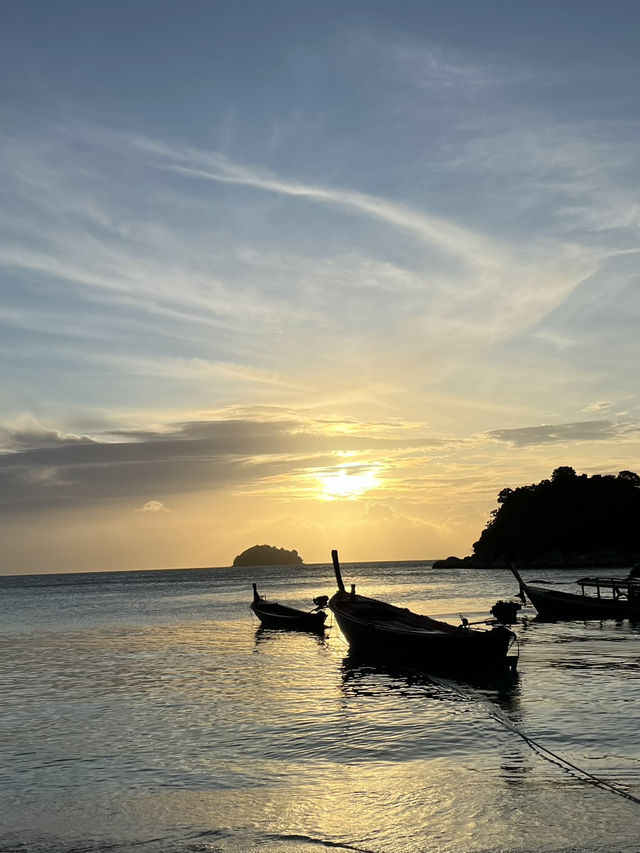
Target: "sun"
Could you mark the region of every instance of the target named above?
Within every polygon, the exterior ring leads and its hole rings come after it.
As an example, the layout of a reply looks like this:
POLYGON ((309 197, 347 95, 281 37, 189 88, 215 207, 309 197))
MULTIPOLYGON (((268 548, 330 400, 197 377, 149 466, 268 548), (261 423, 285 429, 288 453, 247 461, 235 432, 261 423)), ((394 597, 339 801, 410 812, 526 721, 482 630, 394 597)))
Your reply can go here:
POLYGON ((320 495, 325 500, 332 500, 341 499, 354 500, 366 492, 376 488, 380 483, 377 470, 373 467, 363 467, 358 465, 329 469, 325 469, 315 474, 321 486, 320 495))

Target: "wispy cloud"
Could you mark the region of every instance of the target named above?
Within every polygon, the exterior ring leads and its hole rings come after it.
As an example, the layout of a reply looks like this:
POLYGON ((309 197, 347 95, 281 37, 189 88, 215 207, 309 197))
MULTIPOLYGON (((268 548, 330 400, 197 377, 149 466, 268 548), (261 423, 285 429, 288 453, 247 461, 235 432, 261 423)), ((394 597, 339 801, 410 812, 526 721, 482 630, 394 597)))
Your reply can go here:
POLYGON ((145 503, 140 507, 134 510, 135 512, 156 514, 157 513, 166 513, 170 511, 162 502, 155 500, 150 500, 145 503))
POLYGON ((387 224, 407 231, 468 263, 493 266, 502 262, 498 247, 489 240, 449 222, 376 197, 353 191, 333 189, 284 180, 275 175, 234 165, 221 155, 213 155, 211 164, 218 171, 207 171, 185 166, 173 166, 175 171, 203 179, 247 186, 287 196, 306 198, 311 201, 338 206, 381 221, 387 224))
MULTIPOLYGON (((210 327, 237 334, 262 325, 269 329, 320 328, 330 323, 336 299, 348 310, 333 322, 350 325, 357 334, 386 325, 393 343, 409 322, 415 333, 441 343, 454 337, 462 351, 483 341, 489 343, 535 323, 564 301, 594 268, 594 256, 560 249, 553 260, 529 248, 515 246, 428 211, 428 199, 420 208, 348 188, 327 186, 284 177, 263 166, 240 164, 217 152, 75 124, 72 133, 103 151, 108 163, 137 157, 153 196, 168 192, 172 203, 155 208, 174 214, 189 198, 188 185, 163 184, 162 173, 253 189, 282 198, 305 200, 313 207, 338 208, 354 216, 350 244, 339 245, 332 259, 299 248, 282 233, 278 238, 279 248, 254 247, 235 237, 231 243, 202 234, 202 224, 212 217, 218 222, 224 210, 218 198, 199 194, 199 230, 187 234, 170 220, 158 221, 143 208, 143 221, 133 219, 134 210, 117 210, 103 179, 64 161, 63 152, 72 128, 59 129, 57 157, 65 170, 65 215, 59 224, 42 225, 51 214, 60 179, 52 165, 42 171, 41 179, 48 188, 39 199, 28 178, 31 161, 52 154, 35 148, 21 154, 22 187, 32 211, 28 230, 5 246, 0 261, 7 267, 56 278, 74 288, 76 297, 91 297, 112 305, 131 306, 167 329, 173 319, 177 325, 210 327), (379 250, 358 232, 358 220, 372 220, 395 229, 400 240, 412 236, 416 245, 409 263, 376 256, 379 250), (370 290, 377 290, 382 301, 374 313, 367 298, 370 290), (420 255, 434 249, 440 256, 420 255)), ((245 343, 266 343, 266 336, 257 333, 245 343)), ((223 202, 233 211, 233 198, 223 202)))
MULTIPOLYGON (((474 62, 462 53, 445 48, 439 44, 406 39, 401 42, 377 47, 378 55, 386 58, 387 62, 395 68, 396 73, 402 80, 419 89, 446 95, 461 91, 477 96, 477 89, 489 88, 494 89, 503 79, 502 71, 498 66, 492 67, 485 62, 474 62)), ((376 50, 375 42, 369 41, 368 45, 376 50)))
POLYGON ((598 401, 594 403, 587 406, 582 410, 585 412, 596 412, 605 411, 612 408, 616 404, 611 401, 598 401))
POLYGON ((515 429, 509 429, 493 430, 488 433, 489 438, 520 446, 550 443, 558 443, 596 441, 609 441, 626 434, 640 432, 640 424, 618 424, 607 421, 587 421, 582 422, 534 426, 515 429))

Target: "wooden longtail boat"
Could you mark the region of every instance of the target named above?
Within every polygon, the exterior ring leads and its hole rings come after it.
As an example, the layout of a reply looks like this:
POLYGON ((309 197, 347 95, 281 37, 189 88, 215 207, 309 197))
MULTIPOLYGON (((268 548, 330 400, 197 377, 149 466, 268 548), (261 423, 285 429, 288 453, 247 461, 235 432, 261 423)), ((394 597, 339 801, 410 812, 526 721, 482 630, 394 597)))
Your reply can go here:
POLYGON ((326 618, 326 614, 323 609, 327 605, 328 596, 320 596, 313 599, 316 607, 310 611, 305 611, 297 609, 268 600, 258 594, 256 583, 253 583, 253 600, 250 605, 250 609, 254 612, 264 627, 294 630, 323 631, 326 618))
POLYGON ((640 578, 631 576, 624 578, 586 577, 575 581, 582 588, 580 593, 571 593, 533 586, 524 582, 517 568, 512 565, 511 570, 519 583, 521 596, 529 599, 541 618, 556 620, 627 618, 640 618, 640 578), (595 594, 587 594, 586 589, 595 590, 595 594))
POLYGON ((341 631, 353 652, 381 658, 392 658, 404 665, 425 671, 462 670, 475 672, 479 670, 516 669, 518 657, 516 635, 503 624, 495 624, 489 631, 469 627, 464 619, 462 625, 456 626, 371 598, 356 594, 354 584, 347 593, 342 579, 337 551, 333 550, 332 555, 338 590, 329 601, 329 606, 341 631))

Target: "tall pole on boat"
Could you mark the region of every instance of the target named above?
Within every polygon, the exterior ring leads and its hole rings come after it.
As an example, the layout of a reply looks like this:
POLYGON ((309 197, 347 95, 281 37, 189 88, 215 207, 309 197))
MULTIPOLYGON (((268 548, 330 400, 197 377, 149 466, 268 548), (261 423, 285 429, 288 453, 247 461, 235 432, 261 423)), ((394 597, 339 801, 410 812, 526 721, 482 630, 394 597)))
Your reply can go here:
POLYGON ((523 602, 523 604, 526 604, 526 585, 523 580, 518 570, 512 562, 509 567, 519 584, 520 590, 519 595, 523 602))
POLYGON ((341 571, 338 556, 338 550, 332 550, 332 558, 336 579, 338 588, 341 592, 345 592, 345 589, 341 574, 341 571))

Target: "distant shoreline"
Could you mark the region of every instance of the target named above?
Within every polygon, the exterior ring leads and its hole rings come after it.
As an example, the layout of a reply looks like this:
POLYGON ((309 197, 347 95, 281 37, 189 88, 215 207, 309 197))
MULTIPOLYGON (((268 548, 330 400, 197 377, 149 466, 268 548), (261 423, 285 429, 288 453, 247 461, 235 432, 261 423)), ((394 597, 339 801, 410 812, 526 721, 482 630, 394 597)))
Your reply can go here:
MULTIPOLYGON (((252 569, 261 570, 272 568, 304 570, 322 568, 332 568, 329 561, 321 561, 316 563, 306 563, 297 566, 281 565, 232 566, 228 565, 216 566, 182 566, 127 569, 115 569, 29 572, 17 573, 0 573, 0 579, 53 577, 58 576, 79 576, 161 573, 168 572, 196 572, 243 571, 249 574, 252 569)), ((448 562, 449 558, 443 559, 415 559, 370 561, 372 560, 346 561, 342 563, 343 567, 376 566, 390 565, 403 566, 425 565, 430 568, 484 571, 510 571, 509 565, 485 565, 463 562, 463 558, 456 558, 457 563, 448 562)), ((529 563, 519 562, 517 567, 525 571, 600 570, 625 571, 633 567, 633 563, 618 562, 598 563, 529 563)))
MULTIPOLYGON (((568 558, 560 561, 530 561, 516 560, 512 561, 519 569, 530 570, 601 570, 610 569, 614 570, 631 569, 635 565, 635 561, 623 560, 590 560, 586 558, 568 558)), ((435 560, 432 568, 466 568, 480 570, 510 570, 510 564, 503 563, 497 564, 484 564, 480 562, 473 562, 471 558, 464 558, 450 557, 443 560, 435 560)))

